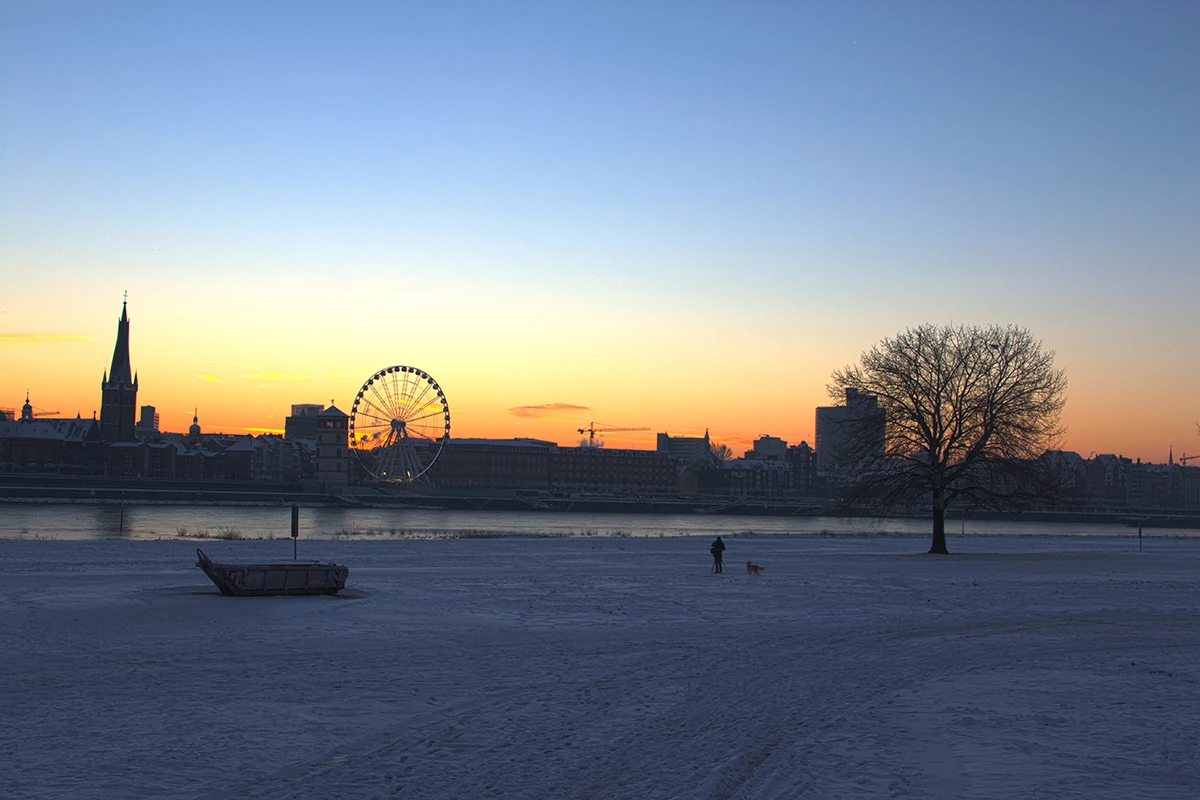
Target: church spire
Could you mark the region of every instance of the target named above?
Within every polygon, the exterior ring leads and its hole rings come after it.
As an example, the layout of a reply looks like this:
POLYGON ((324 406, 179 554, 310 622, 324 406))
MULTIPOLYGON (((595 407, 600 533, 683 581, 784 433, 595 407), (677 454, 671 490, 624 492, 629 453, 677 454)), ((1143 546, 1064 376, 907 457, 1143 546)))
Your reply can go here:
POLYGON ((135 441, 135 419, 138 384, 130 365, 129 346, 129 320, 127 312, 127 293, 123 303, 111 365, 102 384, 102 398, 100 414, 101 436, 104 442, 109 443, 135 441))
POLYGON ((133 378, 129 353, 129 320, 127 314, 127 300, 124 300, 122 308, 122 314, 118 324, 117 337, 110 368, 107 375, 107 380, 111 382, 118 382, 126 384, 133 384, 133 378))

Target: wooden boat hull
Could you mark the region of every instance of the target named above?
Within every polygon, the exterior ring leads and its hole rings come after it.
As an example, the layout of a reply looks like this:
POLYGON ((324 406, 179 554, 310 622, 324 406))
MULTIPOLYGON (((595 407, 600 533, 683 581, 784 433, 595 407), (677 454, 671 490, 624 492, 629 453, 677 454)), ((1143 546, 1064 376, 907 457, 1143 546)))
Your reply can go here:
POLYGON ((223 594, 229 596, 327 595, 335 594, 344 588, 349 569, 341 565, 312 562, 297 562, 274 564, 219 564, 212 561, 198 548, 198 565, 223 594))

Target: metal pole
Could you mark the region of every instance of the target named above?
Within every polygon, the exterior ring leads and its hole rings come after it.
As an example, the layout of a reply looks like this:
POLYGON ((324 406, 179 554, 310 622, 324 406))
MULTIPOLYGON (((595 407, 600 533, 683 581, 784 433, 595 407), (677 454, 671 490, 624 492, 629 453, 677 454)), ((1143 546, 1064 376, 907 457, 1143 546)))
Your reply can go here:
POLYGON ((299 508, 296 506, 292 506, 291 511, 291 536, 293 539, 294 550, 292 559, 297 560, 297 547, 299 527, 299 508))
POLYGON ((1140 520, 1138 524, 1139 552, 1142 552, 1142 524, 1140 520))

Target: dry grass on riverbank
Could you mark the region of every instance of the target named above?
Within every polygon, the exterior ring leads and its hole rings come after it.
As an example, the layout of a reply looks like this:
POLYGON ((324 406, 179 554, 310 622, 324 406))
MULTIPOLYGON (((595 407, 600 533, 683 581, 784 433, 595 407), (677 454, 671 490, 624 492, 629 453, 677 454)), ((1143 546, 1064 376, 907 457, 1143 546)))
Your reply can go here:
POLYGON ((219 526, 215 533, 206 528, 190 530, 185 527, 181 526, 176 528, 176 535, 181 538, 211 539, 230 540, 240 540, 249 538, 234 527, 230 526, 219 526))

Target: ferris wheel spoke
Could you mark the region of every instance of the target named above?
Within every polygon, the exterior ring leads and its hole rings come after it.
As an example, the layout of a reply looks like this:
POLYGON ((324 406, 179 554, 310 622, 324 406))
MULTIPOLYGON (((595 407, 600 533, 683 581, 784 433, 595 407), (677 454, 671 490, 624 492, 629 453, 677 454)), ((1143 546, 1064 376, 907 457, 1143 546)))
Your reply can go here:
POLYGON ((389 424, 394 417, 390 410, 382 405, 372 400, 368 400, 364 405, 369 413, 373 412, 374 417, 384 420, 389 424))
POLYGON ((378 410, 379 407, 376 401, 377 396, 373 388, 370 393, 364 391, 356 400, 356 406, 360 405, 365 408, 376 409, 378 410))
POLYGON ((386 413, 393 416, 391 412, 396 408, 397 404, 392 394, 389 384, 390 375, 386 373, 380 377, 376 391, 376 396, 379 401, 378 407, 386 413))
POLYGON ((419 387, 415 382, 411 382, 405 387, 404 406, 403 411, 407 414, 409 414, 418 407, 418 402, 417 398, 419 387))
POLYGON ((417 377, 415 372, 411 370, 403 375, 399 389, 399 402, 403 408, 407 408, 411 406, 416 388, 417 377))
POLYGON ((433 385, 427 383, 424 387, 414 403, 414 410, 419 410, 431 408, 432 398, 436 398, 436 394, 431 394, 433 385))
POLYGON ((393 416, 388 408, 383 404, 379 403, 372 399, 368 399, 363 404, 367 411, 380 418, 390 420, 393 416))
POLYGON ((440 408, 427 414, 405 420, 407 426, 417 422, 434 417, 439 417, 443 416, 445 412, 440 408))
POLYGON ((396 419, 401 419, 404 414, 404 409, 408 408, 408 382, 410 379, 410 373, 404 372, 396 372, 392 377, 391 394, 395 404, 396 412, 396 419))
POLYGON ((386 425, 390 425, 391 420, 389 418, 372 414, 368 412, 359 411, 356 416, 363 416, 369 419, 377 420, 386 425))
POLYGON ((390 426, 374 424, 358 427, 355 431, 356 437, 366 439, 364 438, 378 439, 390 430, 390 426))
POLYGON ((389 405, 392 410, 395 417, 399 418, 404 407, 403 386, 405 379, 405 373, 398 370, 389 375, 389 381, 387 387, 387 392, 389 401, 389 405))
POLYGON ((391 420, 386 418, 378 417, 368 412, 364 412, 360 410, 355 415, 355 420, 352 426, 353 430, 357 433, 362 431, 369 432, 390 430, 391 424, 391 420))
POLYGON ((432 378, 428 377, 422 378, 418 375, 414 381, 411 390, 411 406, 419 410, 425 402, 425 399, 432 385, 432 378))
POLYGON ((408 422, 418 418, 417 415, 430 410, 430 405, 423 402, 423 397, 421 400, 410 402, 404 409, 402 419, 408 422))
POLYGON ((372 441, 377 441, 386 434, 387 429, 381 426, 369 426, 355 430, 355 442, 372 441))
POLYGON ((406 378, 402 386, 403 392, 401 398, 404 409, 410 409, 414 404, 414 399, 417 389, 417 378, 415 373, 411 372, 406 373, 406 378))

